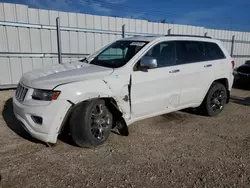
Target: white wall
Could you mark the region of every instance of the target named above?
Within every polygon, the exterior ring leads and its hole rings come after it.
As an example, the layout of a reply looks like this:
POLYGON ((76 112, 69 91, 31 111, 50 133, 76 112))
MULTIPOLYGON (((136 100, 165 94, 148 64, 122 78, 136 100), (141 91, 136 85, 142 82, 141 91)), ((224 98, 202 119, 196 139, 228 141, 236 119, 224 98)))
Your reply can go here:
MULTIPOLYGON (((185 25, 167 24, 151 22, 144 20, 111 17, 74 13, 45 10, 29 8, 25 5, 0 3, 0 28, 0 53, 10 52, 15 53, 36 53, 42 55, 46 53, 57 53, 56 29, 41 28, 44 26, 56 26, 56 17, 60 17, 61 26, 69 28, 79 28, 83 30, 79 31, 72 31, 65 29, 61 32, 62 44, 62 52, 78 54, 67 58, 63 58, 63 62, 68 62, 82 57, 97 50, 107 44, 122 37, 122 25, 125 24, 127 36, 143 34, 153 34, 160 35, 167 34, 169 29, 171 29, 171 34, 180 34, 203 35, 207 32, 210 37, 221 39, 231 39, 234 34, 236 40, 246 41, 250 41, 250 33, 208 29, 200 27, 185 25), (6 26, 4 22, 12 22, 30 24, 35 24, 32 26, 6 26)), ((8 85, 17 84, 22 74, 33 69, 52 65, 58 63, 56 57, 36 57, 32 54, 22 57, 17 56, 13 57, 5 56, 3 53, 0 58, 0 89, 8 85)), ((236 43, 234 49, 234 54, 241 55, 250 55, 250 43, 236 43)), ((247 58, 235 58, 236 62, 238 66, 244 63, 247 58)), ((223 42, 229 52, 231 49, 231 41, 223 42)))

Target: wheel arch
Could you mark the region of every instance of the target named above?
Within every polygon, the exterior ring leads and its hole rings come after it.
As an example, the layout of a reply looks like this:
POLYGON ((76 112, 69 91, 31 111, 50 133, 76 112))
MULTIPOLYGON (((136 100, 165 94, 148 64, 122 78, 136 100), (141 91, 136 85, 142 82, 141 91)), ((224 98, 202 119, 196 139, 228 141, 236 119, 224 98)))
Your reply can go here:
MULTIPOLYGON (((107 107, 114 116, 115 120, 117 120, 120 118, 123 118, 123 113, 120 108, 119 105, 116 100, 112 97, 95 97, 87 99, 86 99, 77 103, 73 103, 72 101, 68 100, 68 102, 72 105, 67 112, 64 118, 63 122, 59 131, 59 134, 61 134, 65 128, 69 125, 69 120, 71 116, 73 111, 80 105, 81 105, 86 102, 88 102, 92 100, 104 100, 107 107)), ((115 126, 114 124, 113 127, 115 126)), ((117 121, 113 121, 115 122, 117 121)))
POLYGON ((223 84, 226 88, 227 94, 227 98, 226 103, 229 103, 230 97, 229 82, 227 78, 218 78, 220 79, 215 79, 209 86, 203 97, 202 103, 203 103, 207 95, 207 94, 212 86, 213 84, 218 83, 223 84))
POLYGON ((229 82, 227 78, 221 78, 216 80, 211 84, 218 83, 219 83, 225 86, 226 88, 227 94, 227 98, 226 103, 229 103, 230 97, 229 82))

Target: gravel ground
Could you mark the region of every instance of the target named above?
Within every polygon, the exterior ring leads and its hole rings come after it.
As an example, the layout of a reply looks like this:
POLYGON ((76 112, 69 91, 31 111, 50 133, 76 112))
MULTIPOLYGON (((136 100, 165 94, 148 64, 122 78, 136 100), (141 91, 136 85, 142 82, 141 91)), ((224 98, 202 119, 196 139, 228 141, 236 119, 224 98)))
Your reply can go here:
POLYGON ((211 118, 202 116, 189 112, 177 112, 145 120, 135 123, 129 127, 131 133, 127 138, 113 133, 106 144, 96 149, 84 149, 73 146, 70 140, 66 138, 61 138, 55 146, 49 147, 31 138, 20 126, 13 115, 11 101, 12 91, 0 91, 0 108, 1 112, 0 119, 0 187, 99 187, 152 187, 156 188, 161 187, 250 187, 250 91, 233 89, 231 101, 220 116, 211 118))

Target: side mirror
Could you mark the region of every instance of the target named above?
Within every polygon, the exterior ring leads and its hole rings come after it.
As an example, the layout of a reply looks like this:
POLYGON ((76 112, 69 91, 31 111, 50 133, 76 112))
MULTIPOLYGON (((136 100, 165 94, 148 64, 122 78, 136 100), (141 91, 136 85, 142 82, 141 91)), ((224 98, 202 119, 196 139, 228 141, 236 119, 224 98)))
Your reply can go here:
POLYGON ((157 60, 155 58, 151 57, 144 56, 141 60, 140 62, 140 66, 141 68, 152 69, 157 67, 157 60))

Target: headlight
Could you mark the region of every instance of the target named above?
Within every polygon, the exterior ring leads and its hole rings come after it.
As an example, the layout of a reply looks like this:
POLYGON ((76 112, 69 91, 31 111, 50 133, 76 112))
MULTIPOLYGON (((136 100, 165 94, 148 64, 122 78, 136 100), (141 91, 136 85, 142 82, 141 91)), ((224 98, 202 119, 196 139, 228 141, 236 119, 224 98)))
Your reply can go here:
POLYGON ((32 96, 32 99, 38 100, 42 100, 47 101, 56 100, 60 94, 60 91, 43 90, 38 89, 34 89, 32 96))

